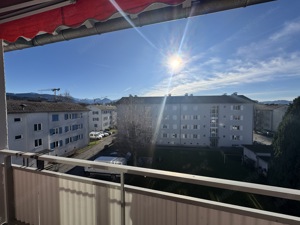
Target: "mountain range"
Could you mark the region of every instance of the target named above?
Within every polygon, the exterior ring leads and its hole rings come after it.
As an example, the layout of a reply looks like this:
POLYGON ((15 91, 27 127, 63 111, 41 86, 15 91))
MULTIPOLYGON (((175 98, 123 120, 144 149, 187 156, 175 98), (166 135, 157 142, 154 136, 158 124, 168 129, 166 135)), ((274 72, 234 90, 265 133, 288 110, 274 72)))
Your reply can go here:
POLYGON ((57 96, 49 94, 29 93, 6 93, 7 99, 21 100, 38 101, 57 101, 70 102, 86 104, 110 104, 116 101, 114 101, 107 98, 99 99, 100 98, 94 99, 82 99, 76 98, 69 96, 57 95, 57 96))

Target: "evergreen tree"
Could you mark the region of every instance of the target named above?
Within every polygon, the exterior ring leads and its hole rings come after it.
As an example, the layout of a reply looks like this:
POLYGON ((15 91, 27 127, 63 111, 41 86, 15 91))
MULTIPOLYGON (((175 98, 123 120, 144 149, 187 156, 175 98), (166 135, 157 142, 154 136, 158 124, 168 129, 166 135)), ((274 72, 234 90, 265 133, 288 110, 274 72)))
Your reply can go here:
POLYGON ((270 164, 270 168, 268 173, 268 177, 270 185, 285 187, 289 188, 300 189, 300 97, 297 97, 289 107, 283 119, 278 128, 278 130, 273 140, 274 156, 272 161, 270 164))

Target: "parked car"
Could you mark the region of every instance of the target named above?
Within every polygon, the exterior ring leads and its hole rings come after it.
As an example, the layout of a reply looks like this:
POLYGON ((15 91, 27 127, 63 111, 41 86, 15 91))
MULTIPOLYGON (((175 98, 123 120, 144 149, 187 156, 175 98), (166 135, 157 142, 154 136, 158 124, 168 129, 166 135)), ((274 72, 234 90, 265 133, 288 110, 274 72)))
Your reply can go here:
POLYGON ((89 133, 90 140, 91 139, 96 140, 100 140, 102 138, 102 134, 99 132, 93 132, 95 131, 89 133))
MULTIPOLYGON (((102 169, 98 169, 90 167, 86 167, 85 166, 84 171, 87 176, 90 176, 91 174, 95 175, 110 176, 113 181, 120 177, 120 174, 116 172, 106 170, 102 169)), ((126 158, 122 157, 110 156, 100 156, 93 161, 96 162, 102 162, 111 164, 122 165, 127 165, 127 161, 126 158)))

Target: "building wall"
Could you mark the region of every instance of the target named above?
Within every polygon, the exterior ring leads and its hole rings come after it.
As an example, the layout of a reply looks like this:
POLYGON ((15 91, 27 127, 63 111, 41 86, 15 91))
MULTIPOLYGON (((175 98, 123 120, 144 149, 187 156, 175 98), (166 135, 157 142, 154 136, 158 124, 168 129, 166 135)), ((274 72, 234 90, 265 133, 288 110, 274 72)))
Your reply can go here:
MULTIPOLYGON (((48 149, 48 136, 49 132, 48 113, 18 113, 14 114, 8 114, 8 135, 9 149, 30 152, 38 152, 44 149, 48 149), (40 127, 37 125, 36 130, 35 129, 35 124, 36 124, 40 124, 40 127), (34 143, 37 139, 37 145, 34 143)), ((23 161, 20 159, 14 158, 13 162, 19 164, 23 161)))
POLYGON ((100 131, 116 126, 116 109, 112 109, 111 106, 106 107, 104 106, 91 105, 87 107, 90 110, 89 115, 89 132, 94 131, 100 131))
MULTIPOLYGON (((74 149, 85 147, 88 143, 88 130, 87 126, 88 122, 88 116, 87 112, 81 112, 49 113, 43 112, 45 113, 20 113, 8 114, 8 140, 10 149, 28 152, 39 152, 46 149, 53 150, 50 154, 54 155, 65 156, 73 153, 74 149), (78 115, 76 119, 66 119, 65 115, 78 115), (58 121, 52 121, 52 115, 58 115, 58 121), (69 142, 65 140, 69 138, 69 142), (68 132, 66 129, 68 126, 68 132), (52 145, 56 142, 56 144, 52 145)), ((19 159, 16 158, 12 161, 19 164, 23 162, 19 159)))
POLYGON ((49 122, 49 141, 48 145, 49 149, 55 150, 50 154, 64 156, 72 154, 76 149, 84 147, 88 144, 89 140, 87 123, 88 124, 88 112, 61 112, 59 113, 50 113, 48 118, 49 122), (58 116, 58 121, 53 121, 53 116, 58 116))
POLYGON ((140 121, 139 124, 146 124, 147 120, 151 120, 151 128, 154 135, 154 143, 161 145, 175 145, 198 146, 227 146, 247 144, 252 144, 253 136, 253 104, 197 104, 192 103, 186 104, 179 104, 171 103, 167 104, 162 108, 162 104, 148 104, 135 104, 132 106, 122 104, 118 105, 118 126, 120 134, 125 133, 128 128, 124 125, 130 121, 140 121), (233 109, 238 105, 240 110, 233 109), (238 116, 239 120, 235 120, 238 116))

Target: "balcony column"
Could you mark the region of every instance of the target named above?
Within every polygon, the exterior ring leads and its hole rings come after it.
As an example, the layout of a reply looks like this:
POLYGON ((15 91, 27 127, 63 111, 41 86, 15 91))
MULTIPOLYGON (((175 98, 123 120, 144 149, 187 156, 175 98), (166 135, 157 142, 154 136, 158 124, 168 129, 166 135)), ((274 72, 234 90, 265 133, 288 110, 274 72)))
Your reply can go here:
MULTIPOLYGON (((0 208, 0 223, 4 222, 4 217, 8 225, 14 219, 14 215, 13 184, 13 180, 11 162, 11 156, 4 156, 0 153, 0 164, 4 163, 4 171, 1 167, 0 178, 0 205, 5 206, 0 208)), ((6 94, 5 87, 4 64, 4 57, 3 42, 0 38, 0 150, 4 149, 8 149, 8 144, 7 113, 6 94)))
MULTIPOLYGON (((1 39, 0 40, 0 86, 0 150, 3 149, 8 149, 8 142, 7 115, 6 92, 5 89, 5 84, 4 65, 4 56, 3 43, 1 39)), ((3 162, 2 160, 1 163, 3 162)))

